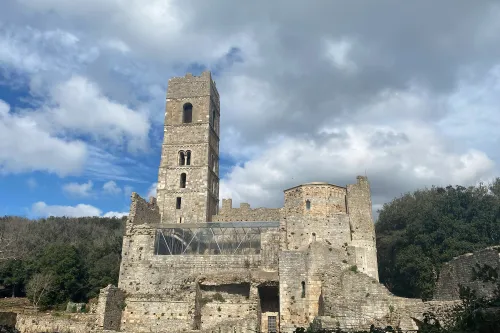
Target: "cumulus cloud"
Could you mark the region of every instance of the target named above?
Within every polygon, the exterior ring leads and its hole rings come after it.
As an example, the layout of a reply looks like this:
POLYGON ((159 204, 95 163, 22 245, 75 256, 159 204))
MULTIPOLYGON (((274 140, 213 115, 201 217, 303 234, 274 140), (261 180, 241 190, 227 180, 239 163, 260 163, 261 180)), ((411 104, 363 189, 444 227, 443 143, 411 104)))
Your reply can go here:
POLYGON ((45 202, 38 202, 33 205, 31 209, 31 213, 36 216, 63 216, 72 217, 95 216, 100 216, 102 212, 101 210, 91 205, 83 204, 79 204, 75 206, 48 205, 45 202))
POLYGON ((268 145, 259 155, 240 165, 234 167, 221 183, 221 197, 233 197, 236 202, 247 201, 262 206, 278 206, 282 204, 282 190, 305 182, 316 181, 326 181, 343 186, 355 181, 355 176, 367 174, 371 182, 374 199, 374 207, 412 189, 432 185, 463 184, 473 184, 480 180, 490 179, 495 171, 495 162, 483 151, 469 147, 454 147, 453 142, 434 125, 425 121, 427 109, 436 110, 442 103, 430 103, 428 94, 418 90, 399 92, 384 92, 364 107, 359 117, 353 117, 351 122, 344 124, 326 123, 316 132, 304 137, 284 137, 280 141, 268 145), (377 120, 384 111, 387 115, 396 114, 383 123, 377 120), (397 110, 404 110, 405 116, 397 115, 397 110))
POLYGON ((128 216, 129 212, 115 212, 111 211, 101 215, 104 217, 115 217, 120 218, 126 216, 128 216))
MULTIPOLYGON (((53 0, 8 0, 0 16, 12 30, 0 36, 0 63, 30 73, 30 88, 45 97, 41 111, 48 121, 36 120, 38 128, 50 137, 62 137, 73 132, 91 137, 96 145, 108 143, 133 149, 143 148, 149 140, 149 119, 155 121, 153 130, 162 133, 161 123, 164 113, 164 92, 169 75, 184 75, 185 68, 216 68, 217 87, 221 96, 221 155, 235 165, 221 165, 221 169, 230 169, 221 183, 221 195, 263 206, 279 206, 283 188, 311 180, 324 180, 342 185, 354 181, 356 175, 366 172, 371 180, 375 206, 405 191, 437 183, 472 183, 498 172, 497 108, 499 92, 500 38, 496 33, 500 19, 500 6, 493 1, 475 2, 448 0, 438 2, 418 1, 402 4, 395 0, 382 0, 372 4, 340 1, 323 1, 311 7, 309 2, 280 0, 243 2, 220 0, 207 2, 191 1, 129 1, 126 6, 114 0, 69 1, 53 0)), ((94 172, 109 170, 103 178, 109 180, 116 169, 94 161, 91 166, 94 172)), ((97 156, 110 156, 101 150, 91 150, 97 156)), ((156 137, 152 145, 157 149, 161 142, 156 137)), ((120 170, 119 178, 127 178, 126 172, 120 170)))
POLYGON ((114 212, 112 211, 104 213, 98 208, 91 205, 83 204, 79 204, 75 206, 49 205, 44 202, 37 202, 32 205, 31 210, 31 214, 38 217, 58 216, 75 217, 97 216, 108 217, 122 217, 128 215, 128 212, 114 212))
POLYGON ((97 86, 86 78, 79 76, 73 76, 68 80, 56 86, 51 93, 53 107, 49 107, 33 116, 37 116, 40 122, 55 132, 62 130, 74 133, 89 134, 97 140, 102 138, 107 139, 116 144, 120 144, 127 140, 129 148, 134 150, 146 148, 150 124, 146 114, 131 109, 124 105, 110 100, 102 94, 97 86))
POLYGON ((76 140, 68 140, 52 135, 46 131, 38 124, 36 120, 28 116, 21 116, 9 112, 10 106, 5 102, 0 100, 0 173, 16 173, 40 170, 51 172, 64 176, 81 172, 87 157, 87 151, 86 146, 83 142, 76 140))
POLYGON ((82 197, 86 197, 90 196, 93 188, 93 182, 89 180, 87 183, 83 183, 81 184, 73 182, 65 184, 64 184, 62 188, 64 192, 70 195, 75 196, 82 197))
POLYGON ((121 193, 121 188, 119 187, 118 186, 115 181, 107 181, 103 186, 103 191, 108 194, 112 194, 112 195, 121 193))

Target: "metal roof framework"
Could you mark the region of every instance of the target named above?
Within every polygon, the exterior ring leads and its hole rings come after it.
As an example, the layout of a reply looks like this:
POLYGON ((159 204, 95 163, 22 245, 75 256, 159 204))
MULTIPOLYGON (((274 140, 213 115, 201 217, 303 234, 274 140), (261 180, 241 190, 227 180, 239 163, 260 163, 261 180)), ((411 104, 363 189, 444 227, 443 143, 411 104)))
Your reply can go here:
POLYGON ((261 235, 263 232, 279 228, 279 222, 213 222, 189 224, 165 224, 160 226, 156 229, 155 250, 155 255, 244 255, 259 254, 261 246, 261 235))

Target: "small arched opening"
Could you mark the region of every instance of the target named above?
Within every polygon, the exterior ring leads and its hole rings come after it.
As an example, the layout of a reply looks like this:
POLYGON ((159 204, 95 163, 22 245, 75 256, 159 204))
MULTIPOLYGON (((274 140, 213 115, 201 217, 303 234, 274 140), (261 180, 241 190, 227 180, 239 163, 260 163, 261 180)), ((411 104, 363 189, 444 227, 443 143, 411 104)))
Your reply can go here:
POLYGON ((306 209, 309 210, 311 209, 311 201, 310 200, 306 200, 306 209))
POLYGON ((186 152, 186 165, 190 165, 191 161, 191 151, 189 150, 187 151, 186 152))
POLYGON ((192 121, 192 111, 193 107, 191 103, 185 103, 183 107, 183 123, 191 123, 192 121))

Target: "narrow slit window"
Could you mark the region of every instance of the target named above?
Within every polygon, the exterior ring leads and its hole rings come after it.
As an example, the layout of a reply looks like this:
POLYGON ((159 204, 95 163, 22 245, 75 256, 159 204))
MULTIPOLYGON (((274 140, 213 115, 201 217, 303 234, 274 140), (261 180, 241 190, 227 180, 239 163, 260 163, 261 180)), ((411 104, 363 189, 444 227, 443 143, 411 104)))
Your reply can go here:
POLYGON ((215 158, 214 154, 211 154, 211 168, 214 172, 215 170, 215 158))
POLYGON ((306 200, 306 209, 309 210, 311 209, 311 204, 310 200, 306 200))
POLYGON ((177 197, 176 202, 176 209, 181 209, 181 197, 177 197))
POLYGON ((193 107, 191 103, 185 103, 183 107, 183 123, 191 123, 192 121, 192 111, 193 107))
POLYGON ((180 188, 186 188, 186 173, 182 173, 180 177, 180 188))
POLYGON ((186 165, 190 165, 191 161, 191 151, 187 150, 189 151, 186 151, 186 165))
POLYGON ((305 285, 305 281, 303 281, 301 282, 302 290, 301 298, 305 298, 305 292, 306 294, 305 285))

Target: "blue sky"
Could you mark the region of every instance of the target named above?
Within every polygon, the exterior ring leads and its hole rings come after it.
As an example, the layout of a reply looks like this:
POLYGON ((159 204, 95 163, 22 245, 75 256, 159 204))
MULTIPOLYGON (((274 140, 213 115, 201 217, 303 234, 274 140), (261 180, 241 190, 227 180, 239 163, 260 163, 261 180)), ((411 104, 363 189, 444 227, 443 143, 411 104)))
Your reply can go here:
POLYGON ((247 201, 254 207, 279 207, 283 201, 283 189, 311 181, 325 181, 342 186, 355 181, 357 175, 366 173, 371 181, 374 211, 401 193, 432 185, 472 185, 498 177, 500 110, 500 5, 494 1, 473 2, 457 0, 406 2, 383 0, 371 4, 340 1, 318 1, 314 7, 306 0, 249 1, 129 0, 126 6, 115 0, 3 0, 0 9, 0 215, 44 216, 53 215, 84 216, 88 215, 119 216, 127 213, 132 190, 143 196, 154 195, 162 141, 166 91, 169 78, 211 69, 221 97, 221 198, 232 198, 235 205, 247 201))

